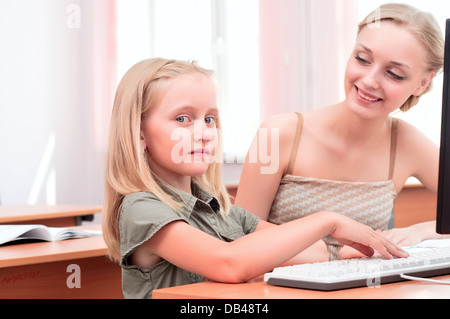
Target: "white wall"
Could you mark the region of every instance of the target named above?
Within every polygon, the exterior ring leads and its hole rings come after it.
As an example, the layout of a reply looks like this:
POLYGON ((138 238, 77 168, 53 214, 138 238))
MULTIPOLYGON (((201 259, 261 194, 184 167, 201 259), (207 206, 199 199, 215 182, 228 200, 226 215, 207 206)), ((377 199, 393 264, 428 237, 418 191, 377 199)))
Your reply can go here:
MULTIPOLYGON (((3 205, 28 203, 71 204, 97 204, 102 203, 104 142, 109 118, 101 118, 97 110, 108 107, 110 96, 101 93, 110 89, 108 79, 98 79, 99 75, 105 77, 110 72, 98 72, 107 56, 99 57, 101 50, 97 50, 103 43, 95 40, 97 36, 88 16, 102 10, 103 0, 91 5, 89 1, 37 0, 0 0, 0 9, 0 128, 0 197, 3 205), (98 122, 106 124, 99 127, 98 122)), ((100 24, 109 22, 100 19, 100 24)))

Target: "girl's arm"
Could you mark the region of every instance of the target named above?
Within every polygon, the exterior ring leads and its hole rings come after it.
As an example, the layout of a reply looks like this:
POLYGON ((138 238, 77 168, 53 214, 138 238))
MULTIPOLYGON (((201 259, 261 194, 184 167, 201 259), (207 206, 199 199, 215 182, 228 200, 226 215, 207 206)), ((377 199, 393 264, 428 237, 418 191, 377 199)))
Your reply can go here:
MULTIPOLYGON (((328 261, 329 259, 329 255, 326 244, 323 240, 319 240, 298 254, 281 265, 279 266, 285 266, 298 264, 319 262, 328 261)), ((277 225, 264 221, 265 220, 260 220, 257 227, 255 231, 258 231, 272 227, 277 227, 277 225)))
POLYGON ((394 256, 403 257, 407 254, 368 227, 336 213, 319 213, 275 227, 269 227, 240 238, 232 242, 225 242, 211 236, 181 221, 175 221, 165 226, 150 239, 139 247, 133 255, 132 261, 142 267, 150 267, 144 262, 157 256, 179 267, 198 274, 215 281, 234 283, 247 281, 263 274, 284 263, 309 247, 325 236, 329 234, 342 243, 347 244, 367 255, 372 255, 375 250, 387 258, 394 256))

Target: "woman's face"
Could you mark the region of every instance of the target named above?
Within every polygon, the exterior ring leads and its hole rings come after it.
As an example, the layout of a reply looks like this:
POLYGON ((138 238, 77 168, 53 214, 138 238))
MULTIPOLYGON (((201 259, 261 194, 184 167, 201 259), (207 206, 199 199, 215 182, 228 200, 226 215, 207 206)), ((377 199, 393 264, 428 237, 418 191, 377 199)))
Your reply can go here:
POLYGON ((401 107, 411 95, 421 95, 435 74, 426 71, 426 51, 422 45, 406 28, 387 21, 364 27, 359 34, 356 45, 348 63, 345 75, 345 88, 347 104, 351 110, 365 118, 371 118, 381 116, 386 117, 393 111, 401 107))

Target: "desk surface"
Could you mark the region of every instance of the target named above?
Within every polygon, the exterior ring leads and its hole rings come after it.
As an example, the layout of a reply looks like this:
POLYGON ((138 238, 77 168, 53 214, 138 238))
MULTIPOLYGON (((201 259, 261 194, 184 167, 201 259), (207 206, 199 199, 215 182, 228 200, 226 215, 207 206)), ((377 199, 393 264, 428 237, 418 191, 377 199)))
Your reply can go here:
POLYGON ((5 206, 0 206, 0 222, 1 224, 20 222, 38 219, 48 219, 78 216, 87 215, 101 212, 102 208, 101 206, 91 205, 7 205, 5 206))
MULTIPOLYGON (((40 242, 0 246, 0 299, 7 298, 40 298, 65 298, 69 299, 82 298, 123 298, 121 287, 121 270, 118 264, 109 260, 107 256, 107 247, 102 236, 91 237, 53 242, 40 242), (75 288, 68 286, 67 282, 71 277, 71 273, 67 267, 73 264, 77 265, 79 270, 77 275, 81 285, 75 288)), ((79 226, 79 228, 100 230, 101 225, 79 226)))
MULTIPOLYGON (((378 287, 365 287, 327 292, 272 286, 264 283, 262 277, 250 282, 241 284, 227 284, 212 282, 207 282, 155 290, 153 293, 153 299, 429 299, 450 298, 450 285, 444 285, 420 282, 407 281, 382 285, 378 287)), ((435 278, 450 280, 450 275, 435 278)))
MULTIPOLYGON (((60 261, 95 257, 106 256, 107 252, 107 247, 102 236, 94 236, 85 238, 51 242, 40 242, 21 244, 17 244, 0 246, 0 269, 9 267, 60 261)), ((72 228, 78 228, 94 230, 100 230, 102 225, 91 225, 72 228)))
POLYGON ((68 223, 64 220, 71 218, 99 213, 102 211, 102 206, 96 205, 8 205, 4 206, 0 206, 0 224, 21 224, 25 223, 36 224, 34 223, 44 224, 48 226, 72 226, 74 222, 68 223), (54 224, 56 220, 61 220, 62 222, 54 224), (48 225, 47 221, 52 221, 52 225, 48 225))

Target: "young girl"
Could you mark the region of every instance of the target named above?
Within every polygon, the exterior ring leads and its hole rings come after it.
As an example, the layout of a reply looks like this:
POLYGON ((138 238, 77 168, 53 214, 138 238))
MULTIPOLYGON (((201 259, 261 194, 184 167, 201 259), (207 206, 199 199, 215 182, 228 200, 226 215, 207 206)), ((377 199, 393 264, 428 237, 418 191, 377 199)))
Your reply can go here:
MULTIPOLYGON (((375 229, 386 230, 391 216, 396 196, 410 176, 415 176, 430 190, 437 192, 439 148, 412 126, 403 121, 397 121, 388 115, 399 109, 406 111, 415 105, 421 96, 430 90, 432 80, 443 64, 443 38, 439 26, 432 16, 407 5, 399 4, 388 4, 382 6, 360 23, 356 45, 348 63, 345 75, 346 100, 333 106, 307 112, 301 115, 291 114, 280 115, 266 120, 261 127, 267 130, 279 129, 280 165, 276 174, 266 175, 260 173, 263 163, 245 162, 235 204, 249 210, 263 219, 280 224, 325 210, 335 211, 366 224, 375 229)), ((408 246, 428 238, 438 237, 435 231, 435 222, 429 222, 402 229, 393 229, 383 233, 392 241, 403 246, 408 246)), ((332 259, 339 255, 341 245, 329 236, 326 240, 332 259)))
POLYGON ((111 121, 109 147, 107 161, 103 229, 110 256, 121 264, 124 296, 128 298, 151 298, 153 289, 199 282, 205 279, 230 283, 243 282, 261 275, 283 264, 327 259, 325 245, 319 240, 329 234, 340 242, 354 247, 369 256, 376 250, 387 258, 394 256, 405 257, 406 253, 366 226, 334 213, 324 212, 280 226, 270 224, 242 209, 231 205, 221 178, 220 122, 216 99, 216 92, 211 72, 201 68, 194 63, 161 59, 149 59, 136 64, 124 76, 117 89, 111 121))

